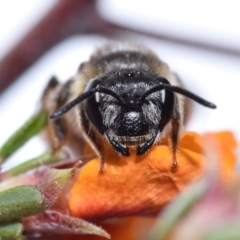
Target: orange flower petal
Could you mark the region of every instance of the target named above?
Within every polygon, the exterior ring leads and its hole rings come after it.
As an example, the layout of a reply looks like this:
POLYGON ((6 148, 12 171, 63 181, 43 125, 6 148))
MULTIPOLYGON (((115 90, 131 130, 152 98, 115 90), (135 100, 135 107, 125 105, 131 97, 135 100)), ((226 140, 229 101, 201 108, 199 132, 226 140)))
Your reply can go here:
MULTIPOLYGON (((141 215, 158 212, 165 204, 172 200, 174 196, 190 182, 202 175, 206 168, 206 161, 202 154, 203 150, 203 143, 201 138, 198 134, 190 132, 185 132, 179 143, 177 157, 179 168, 175 171, 171 171, 172 161, 172 154, 170 148, 166 145, 162 145, 154 146, 149 153, 143 156, 137 156, 133 154, 129 157, 120 157, 116 156, 106 159, 105 169, 104 173, 99 172, 99 159, 94 159, 85 165, 79 175, 70 193, 68 202, 70 210, 73 216, 79 217, 91 221, 97 221, 115 217, 134 215, 141 215)), ((228 171, 233 169, 233 164, 227 165, 228 171)), ((229 151, 226 146, 224 153, 229 154, 229 151)), ((221 142, 221 139, 216 133, 215 137, 221 142)), ((220 149, 222 145, 217 143, 220 149)))
POLYGON ((237 146, 238 148, 237 142, 232 132, 226 131, 220 131, 222 132, 204 134, 202 138, 204 143, 205 143, 206 149, 208 154, 211 155, 212 160, 214 160, 218 162, 220 171, 223 176, 223 179, 228 179, 234 177, 235 177, 235 173, 233 170, 236 166, 236 162, 237 146))

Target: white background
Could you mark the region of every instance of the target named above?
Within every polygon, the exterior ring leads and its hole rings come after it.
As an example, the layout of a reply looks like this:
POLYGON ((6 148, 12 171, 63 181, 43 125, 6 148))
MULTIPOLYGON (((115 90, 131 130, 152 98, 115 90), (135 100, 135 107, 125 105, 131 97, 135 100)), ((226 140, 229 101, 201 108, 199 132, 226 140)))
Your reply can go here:
MULTIPOLYGON (((240 115, 239 110, 240 90, 240 57, 234 57, 155 40, 141 36, 125 34, 115 38, 125 41, 132 41, 144 44, 153 49, 173 70, 179 74, 187 88, 218 105, 217 110, 210 110, 196 104, 191 120, 186 129, 201 132, 220 130, 232 130, 240 140, 240 130, 239 125, 240 115)), ((172 0, 166 1, 160 0, 136 1, 138 0, 126 1, 104 0, 99 2, 99 9, 105 18, 122 25, 163 33, 173 36, 186 38, 233 48, 240 49, 240 15, 238 11, 239 1, 208 1, 172 0)), ((30 116, 38 109, 39 99, 48 79, 55 74, 62 82, 72 76, 81 62, 87 60, 93 50, 108 40, 96 35, 87 36, 73 36, 56 46, 48 52, 35 64, 28 70, 5 92, 0 97, 0 144, 30 116)), ((4 56, 19 39, 42 17, 48 12, 57 0, 7 0, 0 0, 0 59, 4 56)), ((34 139, 14 155, 10 164, 33 157, 43 152, 46 147, 39 139, 34 139)))

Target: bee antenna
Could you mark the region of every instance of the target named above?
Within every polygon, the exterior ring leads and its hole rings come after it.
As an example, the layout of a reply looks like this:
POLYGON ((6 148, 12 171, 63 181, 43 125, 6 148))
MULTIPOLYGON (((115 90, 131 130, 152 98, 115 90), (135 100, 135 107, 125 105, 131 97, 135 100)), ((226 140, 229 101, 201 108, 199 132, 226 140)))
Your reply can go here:
POLYGON ((185 89, 181 88, 177 86, 172 86, 169 82, 168 80, 163 77, 158 77, 158 78, 160 81, 159 85, 156 86, 150 89, 143 94, 139 100, 139 102, 141 102, 149 95, 155 92, 163 90, 167 90, 178 93, 187 97, 193 100, 206 107, 208 107, 214 109, 216 108, 216 105, 206 100, 191 92, 185 89))
POLYGON ((116 99, 120 104, 124 104, 122 99, 113 91, 107 88, 101 86, 97 86, 99 87, 93 88, 79 96, 73 100, 65 106, 56 111, 52 114, 50 116, 52 119, 60 117, 66 113, 75 106, 84 100, 90 97, 97 92, 104 93, 108 95, 110 95, 116 99))

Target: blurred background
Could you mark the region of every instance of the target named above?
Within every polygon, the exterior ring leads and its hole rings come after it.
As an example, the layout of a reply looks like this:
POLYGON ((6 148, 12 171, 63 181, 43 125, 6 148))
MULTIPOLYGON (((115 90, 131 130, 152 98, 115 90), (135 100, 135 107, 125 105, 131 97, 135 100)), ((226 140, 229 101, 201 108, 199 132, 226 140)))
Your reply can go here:
MULTIPOLYGON (((200 132, 223 130, 232 130, 240 140, 240 115, 239 111, 240 89, 240 24, 239 4, 238 0, 204 0, 200 1, 180 0, 150 0, 146 1, 88 0, 20 0, 0 0, 0 145, 39 108, 39 99, 50 77, 56 75, 62 82, 74 75, 80 63, 86 61, 95 48, 109 41, 128 41, 144 44, 157 53, 161 59, 167 63, 173 71, 178 73, 186 88, 215 103, 219 107, 215 110, 207 109, 194 103, 194 110, 191 119, 186 127, 189 130, 200 132)), ((12 157, 8 166, 41 154, 46 148, 41 138, 35 138, 28 143, 12 157)))

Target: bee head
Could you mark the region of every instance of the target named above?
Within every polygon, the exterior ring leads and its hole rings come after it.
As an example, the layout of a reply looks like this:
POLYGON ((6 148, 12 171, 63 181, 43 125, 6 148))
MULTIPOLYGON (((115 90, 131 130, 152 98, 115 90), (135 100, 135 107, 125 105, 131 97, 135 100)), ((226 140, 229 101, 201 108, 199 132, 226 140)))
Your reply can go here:
MULTIPOLYGON (((142 154, 148 150, 154 142, 159 132, 161 132, 163 128, 169 120, 171 116, 173 108, 174 95, 170 90, 165 96, 165 101, 160 90, 146 95, 147 91, 158 85, 157 76, 146 72, 142 72, 129 69, 131 70, 124 70, 109 74, 103 79, 94 81, 87 87, 86 92, 87 92, 96 87, 103 87, 115 93, 119 97, 102 92, 98 92, 93 96, 84 101, 84 107, 89 119, 102 135, 103 134, 115 150, 122 155, 129 155, 129 147, 136 148, 137 150, 137 154, 142 154), (165 111, 163 105, 167 104, 169 106, 165 111)), ((169 84, 168 80, 166 83, 169 84)))
POLYGON ((60 117, 76 105, 80 103, 83 105, 87 118, 96 129, 101 134, 106 138, 111 146, 121 155, 129 156, 129 147, 135 148, 138 155, 144 154, 154 143, 163 129, 169 121, 172 115, 175 101, 175 96, 174 92, 184 95, 194 100, 203 105, 214 109, 215 105, 182 88, 170 84, 168 80, 161 76, 145 71, 141 71, 129 69, 119 71, 110 73, 90 81, 86 88, 84 93, 75 99, 67 105, 54 113, 49 117, 54 118, 60 117))

